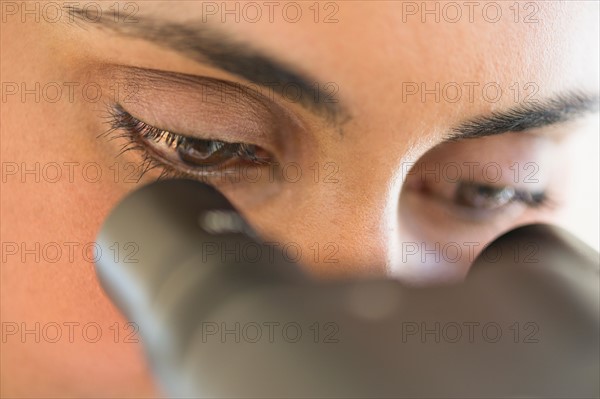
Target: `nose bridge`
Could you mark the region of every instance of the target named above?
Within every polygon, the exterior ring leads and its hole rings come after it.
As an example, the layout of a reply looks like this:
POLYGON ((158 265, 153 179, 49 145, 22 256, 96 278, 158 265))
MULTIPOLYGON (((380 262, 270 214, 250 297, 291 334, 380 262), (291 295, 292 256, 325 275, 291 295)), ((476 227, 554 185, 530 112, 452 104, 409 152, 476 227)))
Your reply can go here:
POLYGON ((398 256, 399 225, 398 208, 400 191, 402 183, 398 175, 394 174, 383 181, 378 178, 360 182, 350 182, 328 194, 323 207, 324 214, 317 216, 319 228, 314 231, 313 249, 316 244, 321 251, 320 259, 311 259, 309 267, 317 269, 321 275, 324 265, 318 262, 331 261, 325 269, 330 273, 375 274, 387 273, 394 258, 398 256))

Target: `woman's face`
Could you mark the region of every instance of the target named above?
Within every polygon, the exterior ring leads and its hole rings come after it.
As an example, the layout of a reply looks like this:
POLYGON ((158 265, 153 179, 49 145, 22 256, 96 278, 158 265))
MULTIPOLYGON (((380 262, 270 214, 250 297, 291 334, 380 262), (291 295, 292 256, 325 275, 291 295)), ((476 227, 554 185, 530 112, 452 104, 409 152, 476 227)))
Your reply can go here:
MULTIPOLYGON (((598 4, 594 2, 297 2, 81 2, 75 3, 2 2, 2 24, 2 394, 10 396, 152 396, 155 392, 139 347, 126 338, 131 331, 98 286, 93 269, 93 241, 104 218, 123 195, 161 176, 195 178, 220 189, 267 239, 286 249, 310 272, 320 277, 389 275, 413 285, 461 280, 484 245, 502 232, 521 224, 539 221, 558 223, 597 243, 598 165, 598 4), (96 342, 85 334, 87 324, 96 323, 103 335, 96 342), (60 326, 63 338, 52 344, 56 325, 60 326)), ((118 242, 111 256, 126 257, 133 250, 118 242)))

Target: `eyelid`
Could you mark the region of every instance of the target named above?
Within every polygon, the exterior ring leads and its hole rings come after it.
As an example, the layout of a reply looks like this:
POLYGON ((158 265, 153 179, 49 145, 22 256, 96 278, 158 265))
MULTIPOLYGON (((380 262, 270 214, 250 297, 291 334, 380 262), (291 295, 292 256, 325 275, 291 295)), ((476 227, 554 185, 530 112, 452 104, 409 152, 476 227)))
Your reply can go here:
POLYGON ((257 145, 274 154, 292 151, 306 141, 307 126, 302 119, 287 107, 250 88, 240 90, 241 84, 210 77, 114 65, 109 65, 107 71, 103 72, 109 85, 123 88, 128 85, 133 87, 129 93, 123 90, 116 94, 116 99, 112 102, 121 104, 127 112, 151 125, 192 137, 209 140, 220 140, 232 142, 244 142, 257 145), (225 95, 232 90, 236 95, 225 95))

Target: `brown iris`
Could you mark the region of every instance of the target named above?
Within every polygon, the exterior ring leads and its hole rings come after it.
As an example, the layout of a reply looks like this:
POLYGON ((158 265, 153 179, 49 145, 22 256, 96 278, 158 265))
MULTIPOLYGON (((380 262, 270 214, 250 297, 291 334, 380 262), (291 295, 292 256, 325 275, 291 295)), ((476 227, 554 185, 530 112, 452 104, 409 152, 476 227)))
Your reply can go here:
POLYGON ((208 166, 219 165, 238 155, 239 149, 239 144, 235 143, 228 143, 217 141, 202 141, 198 140, 188 141, 187 140, 178 146, 177 153, 180 159, 191 166, 208 166))

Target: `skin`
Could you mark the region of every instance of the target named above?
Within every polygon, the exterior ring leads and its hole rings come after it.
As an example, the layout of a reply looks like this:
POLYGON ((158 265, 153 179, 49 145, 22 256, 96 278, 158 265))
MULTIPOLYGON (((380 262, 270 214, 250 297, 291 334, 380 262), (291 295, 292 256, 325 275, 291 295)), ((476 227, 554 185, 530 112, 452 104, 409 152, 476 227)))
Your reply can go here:
MULTIPOLYGON (((146 77, 131 77, 124 66, 182 73, 246 84, 244 79, 151 42, 91 26, 72 23, 21 22, 18 14, 2 22, 2 82, 42 82, 98 83, 103 89, 102 102, 83 101, 80 89, 72 102, 64 95, 56 102, 15 95, 2 100, 2 161, 28 165, 71 162, 98 164, 104 175, 98 182, 86 182, 78 165, 70 182, 64 166, 59 181, 18 174, 2 176, 2 243, 60 243, 64 253, 56 263, 19 252, 1 261, 1 308, 3 325, 1 395, 10 397, 154 397, 160 394, 147 368, 140 345, 125 339, 131 331, 98 285, 91 262, 84 259, 83 244, 93 242, 104 218, 125 194, 155 179, 161 171, 150 171, 136 183, 126 182, 127 164, 140 165, 143 156, 133 150, 115 159, 124 140, 95 139, 107 130, 105 105, 121 99, 110 91, 111 82, 132 80, 143 88, 127 110, 145 120, 183 134, 200 135, 205 131, 267 131, 260 144, 277 147, 270 133, 287 131, 275 155, 282 164, 295 162, 303 172, 301 180, 216 185, 263 235, 282 243, 297 243, 302 249, 302 262, 307 271, 321 278, 391 276, 412 284, 460 281, 467 273, 471 258, 498 234, 518 225, 538 221, 554 222, 578 233, 589 242, 597 242, 597 237, 584 232, 597 230, 598 181, 581 178, 588 170, 598 170, 598 116, 593 112, 569 122, 523 132, 441 144, 452 127, 470 118, 514 107, 529 93, 523 85, 532 81, 538 89, 535 97, 542 100, 572 90, 598 95, 598 5, 593 2, 570 3, 540 2, 536 24, 515 23, 508 3, 502 3, 504 18, 495 24, 484 21, 476 11, 474 23, 423 22, 416 16, 403 21, 401 2, 340 2, 335 24, 314 23, 305 3, 306 18, 293 25, 276 14, 272 24, 265 17, 257 23, 221 23, 217 17, 207 22, 212 27, 323 82, 335 82, 346 117, 337 126, 296 103, 276 96, 256 107, 202 103, 193 89, 163 81, 150 86, 146 77), (434 196, 421 190, 425 180, 408 173, 408 163, 495 162, 502 167, 502 184, 513 186, 511 164, 536 163, 538 183, 519 182, 518 187, 529 190, 547 188, 552 195, 552 206, 531 209, 515 203, 497 212, 485 212, 477 218, 452 204, 452 185, 434 185, 434 196), (496 82, 507 93, 497 102, 486 101, 478 94, 472 102, 464 95, 456 102, 411 96, 404 102, 401 82, 442 82, 496 82), (421 252, 407 257, 407 242, 428 247, 456 243, 464 252, 455 262, 421 260, 421 252), (35 324, 60 323, 64 335, 57 343, 35 342, 35 335, 6 334, 6 322, 33 329, 35 324), (97 322, 103 334, 97 343, 82 338, 82 325, 97 322), (521 99, 517 102, 508 87, 518 81, 521 99), (66 323, 76 323, 73 342, 69 342, 66 323), (78 243, 70 260, 65 242, 78 243), (317 162, 320 173, 316 183, 312 167, 317 162), (478 243, 470 254, 466 242, 478 243), (332 170, 334 182, 324 179, 332 170), (320 252, 315 260, 315 242, 320 252)), ((177 22, 201 19, 201 2, 139 3, 137 17, 177 22)))

